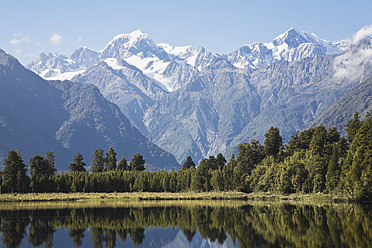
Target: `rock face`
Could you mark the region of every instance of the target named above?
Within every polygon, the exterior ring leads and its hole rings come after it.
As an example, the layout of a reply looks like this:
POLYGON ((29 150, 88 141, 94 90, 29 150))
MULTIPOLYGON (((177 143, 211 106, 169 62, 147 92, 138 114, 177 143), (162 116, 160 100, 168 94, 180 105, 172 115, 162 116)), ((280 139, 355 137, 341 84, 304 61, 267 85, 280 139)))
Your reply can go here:
POLYGON ((328 128, 334 126, 338 129, 342 136, 346 136, 345 126, 348 121, 352 118, 355 112, 358 112, 360 117, 363 118, 367 115, 368 112, 372 114, 372 77, 370 77, 359 85, 352 89, 337 101, 328 109, 324 112, 313 122, 311 126, 323 125, 328 128))
MULTIPOLYGON (((372 74, 372 50, 371 39, 367 37, 354 44, 344 40, 329 42, 314 35, 291 28, 268 43, 254 43, 240 48, 230 54, 220 55, 211 53, 201 47, 184 46, 178 47, 163 43, 157 45, 145 34, 137 30, 130 34, 118 35, 102 50, 98 52, 80 49, 68 58, 59 57, 59 63, 48 62, 52 69, 60 64, 63 72, 63 65, 80 65, 76 68, 87 67, 83 72, 76 69, 67 69, 58 76, 73 75, 73 81, 96 85, 107 99, 116 104, 135 126, 153 142, 174 155, 181 164, 189 154, 196 161, 204 157, 222 152, 227 156, 239 143, 257 139, 263 141, 264 135, 271 126, 278 126, 286 142, 292 133, 307 127, 342 96, 372 74)), ((34 62, 29 68, 38 72, 39 62, 34 62)))
POLYGON ((9 150, 17 149, 21 151, 26 162, 35 154, 43 154, 47 151, 54 151, 56 158, 56 164, 59 170, 68 170, 68 166, 77 152, 82 153, 85 158, 85 162, 89 165, 91 156, 96 148, 100 148, 107 151, 109 147, 113 147, 119 156, 124 156, 129 160, 137 152, 142 154, 147 163, 147 167, 153 169, 170 169, 179 166, 174 157, 149 141, 141 134, 139 130, 133 127, 117 106, 109 102, 104 98, 96 87, 90 84, 83 84, 66 81, 46 81, 32 72, 25 69, 15 58, 0 50, 0 137, 1 141, 0 154, 3 159, 9 150))
POLYGON ((129 118, 132 122, 144 134, 148 133, 143 123, 142 119, 147 109, 157 100, 163 97, 168 92, 163 89, 153 80, 144 75, 141 70, 140 70, 121 59, 107 59, 91 67, 85 72, 74 77, 72 81, 83 83, 91 83, 98 87, 98 88, 106 99, 116 104, 125 116, 129 118))
POLYGON ((287 142, 291 134, 298 130, 306 128, 317 118, 350 89, 358 85, 362 79, 372 74, 370 57, 364 59, 357 75, 339 77, 338 61, 346 59, 350 60, 350 54, 357 54, 372 47, 367 41, 362 41, 340 55, 319 55, 292 62, 282 60, 258 69, 238 69, 225 60, 220 60, 204 70, 190 83, 177 91, 170 93, 155 103, 148 111, 144 119, 150 139, 166 150, 172 152, 180 162, 190 155, 198 159, 223 151, 228 155, 239 143, 248 142, 252 139, 263 140, 264 135, 271 126, 278 126, 282 135, 287 142))

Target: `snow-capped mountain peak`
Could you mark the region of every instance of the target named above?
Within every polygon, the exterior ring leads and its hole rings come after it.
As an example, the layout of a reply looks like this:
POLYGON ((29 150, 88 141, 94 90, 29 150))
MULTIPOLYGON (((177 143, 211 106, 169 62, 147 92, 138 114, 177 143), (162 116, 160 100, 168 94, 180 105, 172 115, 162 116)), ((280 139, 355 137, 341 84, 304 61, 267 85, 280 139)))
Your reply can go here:
POLYGON ((124 59, 128 58, 134 55, 140 56, 141 58, 155 56, 163 60, 169 60, 168 55, 165 51, 157 46, 148 36, 148 35, 139 30, 136 30, 129 34, 121 34, 114 37, 114 39, 109 42, 104 49, 100 51, 100 58, 118 57, 124 59))
POLYGON ((115 36, 107 45, 102 51, 103 51, 112 44, 118 42, 118 41, 122 43, 122 44, 126 44, 128 46, 137 44, 139 42, 144 39, 147 39, 147 41, 152 42, 152 40, 148 38, 148 35, 140 30, 136 30, 129 34, 120 34, 115 36))
POLYGON ((305 33, 294 28, 290 28, 288 31, 276 37, 272 42, 274 46, 279 46, 285 43, 289 46, 287 47, 298 47, 300 44, 310 42, 309 37, 309 35, 305 34, 305 33))
POLYGON ((316 34, 304 32, 292 27, 284 33, 279 35, 269 43, 255 43, 248 45, 246 45, 231 53, 223 56, 227 59, 236 67, 245 68, 249 67, 256 68, 268 65, 278 60, 297 61, 307 57, 313 57, 319 55, 326 55, 339 54, 350 46, 346 41, 332 42, 319 38, 316 34))

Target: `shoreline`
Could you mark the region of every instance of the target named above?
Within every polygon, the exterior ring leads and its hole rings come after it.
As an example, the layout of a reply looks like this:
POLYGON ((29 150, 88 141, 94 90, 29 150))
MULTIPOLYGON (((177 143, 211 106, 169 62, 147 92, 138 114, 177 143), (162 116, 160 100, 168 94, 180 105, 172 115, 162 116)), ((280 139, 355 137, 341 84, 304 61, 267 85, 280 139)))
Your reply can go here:
POLYGON ((24 193, 4 194, 0 194, 0 203, 13 202, 41 202, 62 201, 103 200, 146 201, 161 201, 194 200, 230 200, 253 201, 272 201, 295 202, 320 203, 352 203, 357 202, 350 197, 350 196, 342 194, 295 194, 283 195, 272 193, 253 193, 231 192, 200 192, 202 193, 188 192, 171 193, 161 192, 127 192, 123 193, 115 192, 109 193, 24 193))

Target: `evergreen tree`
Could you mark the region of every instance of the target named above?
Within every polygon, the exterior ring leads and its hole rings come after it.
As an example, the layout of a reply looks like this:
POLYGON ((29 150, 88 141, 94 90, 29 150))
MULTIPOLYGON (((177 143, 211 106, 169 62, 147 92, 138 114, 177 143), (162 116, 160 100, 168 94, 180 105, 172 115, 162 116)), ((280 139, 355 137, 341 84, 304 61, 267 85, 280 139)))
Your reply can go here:
POLYGON ((208 169, 215 170, 216 170, 220 167, 219 166, 217 159, 213 156, 209 156, 209 158, 205 160, 206 164, 208 169))
POLYGON ((226 160, 222 153, 218 153, 216 158, 218 166, 221 170, 224 168, 227 161, 226 160))
POLYGON ((328 142, 332 144, 333 143, 337 143, 340 139, 340 135, 336 128, 334 127, 330 127, 327 134, 328 142))
POLYGON ((47 175, 49 176, 56 175, 54 174, 58 171, 57 170, 55 167, 55 157, 53 152, 49 151, 47 153, 46 151, 46 155, 45 160, 48 165, 48 171, 47 175))
POLYGON ((3 176, 3 184, 6 192, 27 192, 30 182, 29 178, 26 174, 27 172, 27 168, 23 161, 22 157, 19 151, 11 150, 13 151, 9 151, 8 156, 4 163, 4 170, 2 174, 3 176))
POLYGON ((283 141, 282 137, 280 135, 279 129, 276 127, 270 127, 270 128, 266 134, 265 135, 265 142, 264 140, 265 152, 266 156, 273 156, 276 158, 282 145, 283 141))
POLYGON ((74 162, 69 165, 69 168, 72 173, 75 172, 85 172, 86 170, 84 166, 86 165, 83 161, 82 163, 83 157, 80 153, 76 153, 78 154, 74 157, 74 162))
POLYGON ((217 169, 219 170, 214 170, 212 173, 211 181, 211 185, 214 191, 223 191, 224 189, 224 177, 221 169, 217 169))
POLYGON ((30 186, 33 192, 38 192, 42 191, 46 192, 48 187, 47 182, 48 177, 52 175, 49 174, 53 172, 52 171, 47 161, 44 157, 37 155, 36 155, 30 159, 31 182, 30 186))
POLYGON ((127 161, 123 155, 122 157, 118 163, 117 166, 117 170, 122 171, 127 171, 128 169, 128 165, 127 161))
POLYGON ((337 144, 334 143, 333 146, 331 159, 328 165, 328 168, 326 176, 326 184, 327 190, 331 192, 335 190, 338 184, 340 177, 340 168, 338 163, 339 159, 339 153, 338 149, 337 144))
POLYGON ((184 164, 183 165, 182 169, 184 170, 186 169, 195 168, 195 166, 196 166, 191 157, 192 156, 188 156, 184 164))
POLYGON ((225 185, 225 190, 233 190, 234 188, 233 181, 233 177, 234 169, 237 165, 237 162, 235 158, 234 153, 232 153, 231 157, 227 165, 224 169, 225 170, 224 175, 225 179, 223 180, 226 182, 225 185))
POLYGON ((195 174, 193 175, 191 185, 191 189, 196 192, 200 192, 204 191, 204 185, 205 179, 201 170, 196 170, 195 174))
POLYGON ((138 153, 134 154, 130 162, 129 161, 130 170, 133 171, 143 171, 145 170, 144 163, 145 165, 145 160, 144 160, 142 155, 138 153))
POLYGON ((116 170, 117 161, 116 156, 117 155, 114 150, 114 149, 110 147, 110 148, 106 155, 107 156, 106 161, 106 170, 109 171, 116 170))
POLYGON ((92 161, 90 170, 94 173, 98 172, 102 172, 104 170, 105 160, 104 156, 104 152, 102 149, 98 148, 99 149, 96 149, 91 159, 92 161))
POLYGON ((34 179, 43 175, 47 175, 49 171, 49 166, 47 162, 44 157, 37 155, 36 155, 30 159, 30 163, 31 179, 34 179))
POLYGON ((347 138, 350 143, 353 141, 356 134, 361 126, 361 121, 360 121, 358 112, 355 112, 355 113, 352 120, 351 118, 346 125, 345 128, 345 129, 347 133, 347 138))
POLYGON ((247 173, 245 174, 250 175, 252 170, 261 162, 265 155, 264 152, 264 146, 260 145, 258 141, 254 140, 252 140, 250 144, 246 143, 239 144, 237 148, 238 148, 237 162, 237 166, 241 167, 242 174, 243 173, 247 173))
POLYGON ((313 154, 323 155, 324 151, 325 153, 325 148, 327 141, 327 132, 324 126, 321 125, 314 128, 314 131, 311 142, 310 143, 310 150, 311 150, 313 154))
POLYGON ((297 132, 291 135, 291 139, 288 142, 288 151, 292 154, 300 149, 301 149, 301 144, 300 133, 299 131, 295 131, 297 132))

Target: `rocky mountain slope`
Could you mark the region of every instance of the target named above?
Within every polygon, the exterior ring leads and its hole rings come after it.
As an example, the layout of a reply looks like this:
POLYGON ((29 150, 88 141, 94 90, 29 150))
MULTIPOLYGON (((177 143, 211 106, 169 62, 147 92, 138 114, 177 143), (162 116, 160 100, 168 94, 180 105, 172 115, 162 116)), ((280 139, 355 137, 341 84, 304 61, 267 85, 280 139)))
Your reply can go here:
POLYGON ((21 151, 26 162, 35 154, 43 154, 47 151, 54 151, 56 158, 56 164, 59 170, 67 170, 69 164, 77 152, 81 152, 89 166, 91 156, 96 148, 101 148, 107 151, 109 147, 113 147, 119 156, 125 156, 128 160, 137 152, 141 153, 146 161, 149 168, 170 169, 179 166, 174 157, 146 139, 129 121, 121 112, 118 107, 105 99, 96 87, 90 84, 83 84, 66 81, 46 81, 24 67, 13 57, 0 50, 0 150, 0 156, 3 160, 9 150, 17 149, 21 151))
MULTIPOLYGON (((83 64, 81 68, 89 66, 87 60, 91 63, 98 61, 83 72, 68 70, 58 76, 74 75, 73 80, 84 83, 91 83, 97 86, 105 97, 119 106, 122 111, 136 127, 151 140, 167 151, 175 155, 180 163, 190 154, 196 162, 203 157, 223 152, 228 156, 237 144, 255 139, 263 140, 264 135, 270 126, 278 126, 286 142, 292 133, 307 127, 343 95, 372 74, 372 47, 370 37, 352 43, 346 40, 330 42, 308 33, 292 28, 269 43, 256 43, 245 46, 229 54, 221 55, 211 53, 201 47, 197 48, 190 46, 177 47, 164 43, 156 44, 145 34, 140 31, 117 36, 102 50, 95 53, 90 51, 86 56, 64 59, 64 64, 83 64)), ((41 64, 36 62, 27 67, 36 71, 35 64, 41 64)))
POLYGON ((352 118, 355 112, 358 112, 360 117, 363 119, 369 111, 372 115, 372 78, 371 76, 359 85, 355 87, 348 92, 342 97, 333 104, 330 108, 325 111, 313 122, 311 126, 316 126, 322 124, 328 128, 334 126, 338 129, 343 136, 346 136, 345 126, 348 121, 352 118))

